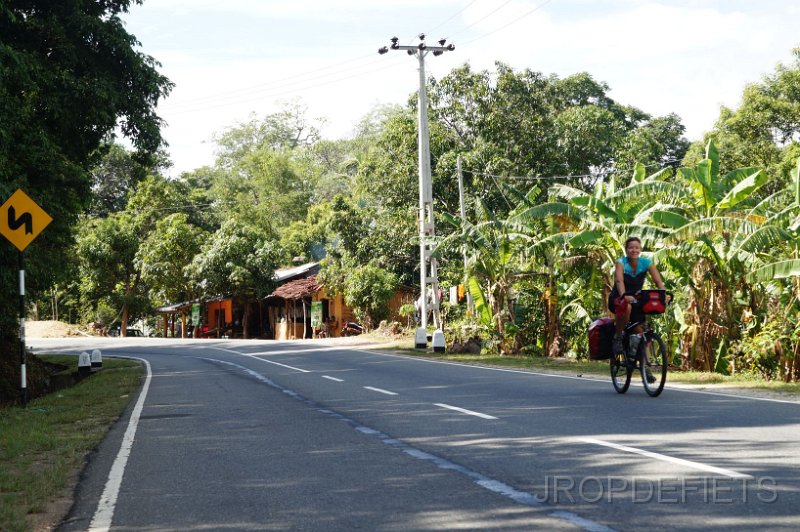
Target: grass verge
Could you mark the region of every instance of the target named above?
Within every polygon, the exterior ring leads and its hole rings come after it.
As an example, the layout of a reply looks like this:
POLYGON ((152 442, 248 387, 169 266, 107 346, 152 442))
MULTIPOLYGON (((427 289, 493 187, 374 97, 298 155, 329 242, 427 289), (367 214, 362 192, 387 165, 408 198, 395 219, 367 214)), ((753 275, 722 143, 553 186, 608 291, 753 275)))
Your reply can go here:
MULTIPOLYGON (((121 415, 139 386, 143 369, 138 361, 106 358, 103 362, 103 369, 72 387, 30 401, 25 409, 17 406, 0 408, 0 530, 11 532, 49 529, 57 524, 69 508, 68 501, 87 452, 96 447, 103 438, 111 424, 121 415)), ((44 360, 70 366, 66 371, 71 372, 77 370, 77 356, 43 356, 44 360)))

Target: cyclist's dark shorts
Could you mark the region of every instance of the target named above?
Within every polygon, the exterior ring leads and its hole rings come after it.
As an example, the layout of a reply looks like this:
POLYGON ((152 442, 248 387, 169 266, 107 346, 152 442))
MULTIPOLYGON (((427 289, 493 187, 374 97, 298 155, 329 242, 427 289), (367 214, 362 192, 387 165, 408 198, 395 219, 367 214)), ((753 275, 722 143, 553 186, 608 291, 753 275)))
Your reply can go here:
MULTIPOLYGON (((640 304, 633 304, 629 323, 640 322, 645 322, 645 316, 643 312, 640 304)), ((608 307, 609 311, 615 314, 616 307, 613 296, 610 295, 608 301, 608 307)))

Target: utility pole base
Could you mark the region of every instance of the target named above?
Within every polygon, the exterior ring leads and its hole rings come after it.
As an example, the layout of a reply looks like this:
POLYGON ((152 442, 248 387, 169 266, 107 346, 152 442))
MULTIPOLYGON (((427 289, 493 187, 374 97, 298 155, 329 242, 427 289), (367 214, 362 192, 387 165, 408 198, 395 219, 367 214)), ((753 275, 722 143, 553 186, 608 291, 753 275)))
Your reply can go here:
POLYGON ((415 343, 415 349, 427 349, 427 330, 421 327, 416 330, 415 343))
POLYGON ((446 347, 445 338, 442 330, 438 329, 433 333, 432 341, 433 351, 436 353, 443 353, 446 351, 446 347))

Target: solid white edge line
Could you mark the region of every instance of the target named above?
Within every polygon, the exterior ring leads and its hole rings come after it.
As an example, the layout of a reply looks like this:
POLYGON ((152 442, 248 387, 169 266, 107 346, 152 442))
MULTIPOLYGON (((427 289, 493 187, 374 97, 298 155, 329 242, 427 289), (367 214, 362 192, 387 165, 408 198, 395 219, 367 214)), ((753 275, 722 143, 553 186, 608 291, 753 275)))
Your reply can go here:
MULTIPOLYGON (((575 376, 529 371, 490 367, 477 364, 467 364, 449 361, 427 359, 409 355, 385 353, 376 350, 352 349, 352 351, 368 354, 399 358, 423 362, 456 366, 492 371, 532 375, 556 378, 566 379, 605 384, 609 383, 608 378, 602 378, 598 375, 575 376)), ((693 390, 685 387, 679 383, 669 385, 669 391, 673 391, 716 396, 733 399, 762 401, 796 405, 800 405, 800 401, 794 401, 733 394, 700 390, 693 390)))
POLYGON ((129 422, 121 443, 120 449, 113 463, 105 486, 89 528, 90 532, 108 531, 111 526, 116 503, 127 462, 130 454, 141 413, 149 388, 152 377, 151 364, 146 360, 134 357, 126 357, 144 362, 147 374, 145 381, 136 404, 131 415, 129 422))
POLYGON ((734 478, 754 478, 750 475, 741 473, 679 458, 673 457, 636 448, 591 438, 580 438, 579 440, 586 443, 594 444, 653 458, 664 461, 686 466, 691 468, 718 474, 734 478))
POLYGON ((470 410, 446 404, 440 403, 435 403, 435 406, 460 412, 466 414, 474 416, 485 419, 490 419, 494 420, 499 418, 493 416, 470 410))
POLYGON ((323 375, 322 378, 323 378, 337 382, 344 382, 343 379, 341 379, 326 375, 323 375))
POLYGON ((397 393, 382 389, 374 387, 368 386, 364 386, 365 389, 388 395, 398 395, 397 393))

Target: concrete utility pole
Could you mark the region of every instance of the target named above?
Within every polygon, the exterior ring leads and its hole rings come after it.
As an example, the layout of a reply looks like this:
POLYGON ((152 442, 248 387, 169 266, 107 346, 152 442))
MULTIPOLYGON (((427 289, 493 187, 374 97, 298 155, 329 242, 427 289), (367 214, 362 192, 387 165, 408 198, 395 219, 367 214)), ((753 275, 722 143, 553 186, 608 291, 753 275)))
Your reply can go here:
MULTIPOLYGON (((464 194, 463 175, 461 163, 462 161, 460 153, 457 158, 457 168, 459 192, 460 214, 462 222, 466 223, 466 212, 464 194)), ((466 249, 463 253, 464 278, 464 282, 466 297, 467 308, 469 312, 474 314, 474 306, 472 300, 471 292, 469 291, 468 262, 468 260, 466 249)))
POLYGON ((435 57, 441 55, 446 51, 453 51, 456 47, 452 44, 446 45, 446 39, 438 40, 439 46, 428 46, 425 42, 425 34, 419 34, 420 43, 416 45, 400 45, 397 37, 390 38, 391 45, 379 48, 379 53, 384 54, 390 50, 405 50, 407 54, 417 56, 419 63, 418 123, 419 193, 420 266, 421 303, 420 308, 421 325, 416 334, 415 348, 427 348, 427 330, 428 292, 431 294, 431 308, 436 329, 433 339, 433 351, 444 351, 444 339, 439 308, 437 262, 432 255, 432 249, 435 226, 434 221, 427 107, 425 68, 424 58, 431 51, 435 57))

